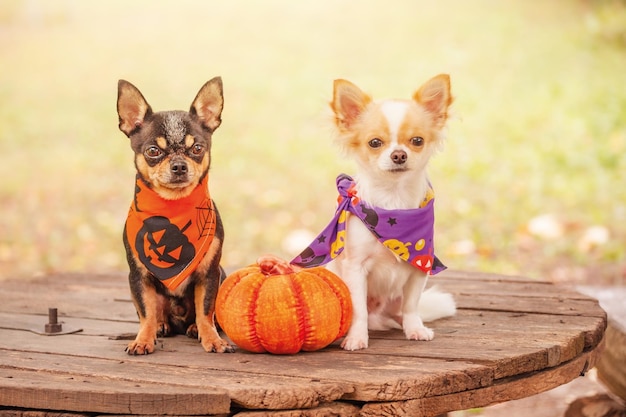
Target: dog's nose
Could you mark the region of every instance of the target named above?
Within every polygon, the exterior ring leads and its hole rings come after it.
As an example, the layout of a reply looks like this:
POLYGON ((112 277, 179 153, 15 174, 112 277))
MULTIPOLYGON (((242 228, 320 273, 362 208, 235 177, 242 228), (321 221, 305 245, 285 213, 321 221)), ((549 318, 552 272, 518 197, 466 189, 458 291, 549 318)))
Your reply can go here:
POLYGON ((183 161, 175 161, 177 162, 172 162, 170 167, 172 174, 177 175, 186 175, 188 170, 187 163, 183 161))
POLYGON ((396 150, 391 153, 390 157, 394 163, 400 165, 405 163, 407 159, 407 154, 405 151, 401 150, 396 150))

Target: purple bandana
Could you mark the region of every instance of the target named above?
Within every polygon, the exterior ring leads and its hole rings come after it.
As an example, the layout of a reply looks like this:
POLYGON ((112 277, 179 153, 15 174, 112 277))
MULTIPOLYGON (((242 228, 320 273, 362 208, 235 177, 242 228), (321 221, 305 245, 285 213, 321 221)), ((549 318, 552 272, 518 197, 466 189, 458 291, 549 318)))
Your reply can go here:
POLYGON ((356 196, 355 183, 352 178, 345 174, 337 176, 337 188, 339 192, 338 207, 332 221, 302 253, 292 260, 291 264, 306 268, 323 265, 331 261, 343 251, 345 242, 347 212, 357 216, 377 238, 380 242, 400 258, 426 273, 435 274, 446 269, 445 265, 434 255, 433 237, 434 233, 434 195, 431 189, 420 208, 400 210, 388 210, 373 206, 361 200, 356 196))

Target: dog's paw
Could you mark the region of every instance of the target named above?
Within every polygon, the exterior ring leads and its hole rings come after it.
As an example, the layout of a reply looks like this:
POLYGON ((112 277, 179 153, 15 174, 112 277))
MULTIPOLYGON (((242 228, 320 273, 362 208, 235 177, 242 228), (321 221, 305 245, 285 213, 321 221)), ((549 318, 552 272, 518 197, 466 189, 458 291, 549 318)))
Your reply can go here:
POLYGON ((187 328, 186 332, 186 336, 190 337, 188 338, 198 339, 198 328, 196 324, 194 323, 187 328))
POLYGON ((136 340, 131 343, 129 343, 125 350, 129 355, 146 355, 154 352, 155 347, 156 343, 156 340, 153 340, 152 343, 143 341, 136 340))
POLYGON ((206 352, 227 353, 231 353, 235 352, 235 348, 226 341, 220 337, 213 323, 201 320, 188 327, 187 335, 191 337, 195 331, 197 337, 206 352))
POLYGON ((166 337, 171 335, 171 330, 169 324, 165 322, 159 322, 157 325, 157 337, 166 337))
POLYGON ((349 330, 341 344, 341 347, 345 350, 352 351, 364 349, 368 347, 369 334, 366 320, 357 320, 353 322, 349 330))
POLYGON ((341 343, 341 347, 345 350, 352 351, 364 349, 368 348, 368 338, 361 339, 347 336, 341 343))
POLYGON ((225 353, 231 353, 235 352, 235 348, 228 343, 224 340, 218 337, 217 339, 209 340, 200 340, 201 343, 206 352, 225 353))
POLYGON ((434 338, 434 331, 431 329, 424 326, 413 329, 405 329, 405 335, 408 340, 429 341, 434 338))
POLYGON ((407 314, 403 316, 403 320, 402 324, 405 335, 408 340, 431 341, 434 337, 434 331, 424 325, 421 317, 417 314, 407 314))

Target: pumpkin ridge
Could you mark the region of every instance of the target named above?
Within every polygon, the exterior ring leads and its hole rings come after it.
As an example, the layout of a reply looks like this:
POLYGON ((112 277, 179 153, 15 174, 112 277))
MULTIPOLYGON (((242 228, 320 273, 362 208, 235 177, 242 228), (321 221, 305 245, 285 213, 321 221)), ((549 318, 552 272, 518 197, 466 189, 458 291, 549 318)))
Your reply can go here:
POLYGON ((298 328, 300 349, 308 341, 310 334, 310 324, 308 319, 311 313, 309 306, 308 301, 304 295, 304 291, 298 279, 298 275, 294 274, 290 274, 290 282, 294 296, 296 299, 296 307, 299 329, 298 328))
POLYGON ((351 301, 351 295, 348 288, 343 281, 336 281, 341 279, 323 267, 311 268, 311 272, 315 271, 317 277, 327 284, 327 285, 334 294, 340 304, 342 314, 341 315, 339 326, 339 331, 335 340, 339 339, 345 335, 351 323, 352 306, 351 301), (339 287, 342 283, 343 287, 339 287))
MULTIPOLYGON (((320 277, 321 276, 316 269, 302 271, 299 276, 300 282, 307 281, 311 282, 309 289, 312 293, 322 297, 323 298, 316 298, 306 297, 307 303, 307 325, 305 328, 307 336, 302 347, 302 351, 310 351, 317 350, 326 346, 338 338, 341 328, 338 321, 334 321, 330 326, 321 317, 326 315, 328 311, 336 309, 342 310, 342 305, 336 298, 335 292, 330 289, 330 284, 320 277)), ((306 290, 304 288, 301 293, 306 294, 306 290)), ((343 315, 343 310, 339 313, 343 315)))
MULTIPOLYGON (((258 327, 257 312, 257 308, 259 296, 263 282, 257 286, 252 294, 252 298, 250 303, 248 307, 248 328, 254 329, 253 335, 249 335, 250 339, 249 342, 257 348, 259 352, 265 352, 267 351, 260 340, 258 336, 259 332, 258 327)), ((266 276, 262 275, 261 279, 264 281, 266 276)), ((257 272, 250 272, 251 275, 257 272)))

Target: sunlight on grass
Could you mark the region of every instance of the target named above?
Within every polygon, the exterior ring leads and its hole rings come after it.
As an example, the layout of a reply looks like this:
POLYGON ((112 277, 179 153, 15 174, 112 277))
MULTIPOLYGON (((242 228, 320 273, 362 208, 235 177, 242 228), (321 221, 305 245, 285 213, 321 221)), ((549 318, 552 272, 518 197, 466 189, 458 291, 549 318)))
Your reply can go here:
POLYGON ((555 280, 624 283, 626 279, 626 191, 622 177, 626 170, 626 31, 619 24, 626 16, 625 2, 554 1, 547 3, 444 0, 440 2, 401 0, 385 6, 375 1, 290 2, 285 0, 216 2, 100 2, 9 0, 0 11, 0 141, 5 157, 0 165, 2 216, 0 223, 0 277, 25 276, 56 271, 126 271, 121 232, 133 189, 132 154, 125 136, 117 130, 116 82, 123 77, 139 87, 155 110, 187 109, 200 86, 215 75, 222 75, 226 91, 223 124, 214 136, 211 190, 224 218, 227 233, 223 264, 230 269, 248 264, 266 252, 288 257, 302 248, 284 244, 295 231, 319 232, 334 211, 334 177, 340 172, 353 172, 352 162, 344 161, 332 144, 328 104, 334 78, 348 78, 376 97, 408 97, 428 78, 443 71, 451 74, 456 109, 445 150, 432 161, 431 178, 438 192, 436 240, 440 256, 451 268, 510 273, 555 280), (549 214, 559 234, 547 237, 529 227, 531 220, 549 214), (590 230, 606 230, 606 238, 592 237, 590 230))

